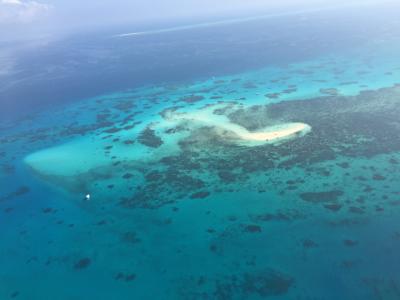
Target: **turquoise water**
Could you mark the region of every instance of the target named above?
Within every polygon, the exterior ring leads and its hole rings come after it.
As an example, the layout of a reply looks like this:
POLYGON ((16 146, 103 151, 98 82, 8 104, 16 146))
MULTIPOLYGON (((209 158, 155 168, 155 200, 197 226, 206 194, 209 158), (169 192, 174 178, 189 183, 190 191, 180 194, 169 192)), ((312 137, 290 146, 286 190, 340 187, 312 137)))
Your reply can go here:
POLYGON ((42 110, 17 121, 3 122, 0 133, 1 182, 0 199, 0 225, 2 229, 0 244, 0 299, 345 299, 400 299, 400 230, 398 221, 400 214, 400 65, 398 32, 393 31, 348 50, 323 53, 292 62, 257 67, 222 75, 153 84, 106 94, 42 110), (310 128, 279 140, 257 144, 238 136, 237 128, 258 132, 293 122, 307 124, 310 128))

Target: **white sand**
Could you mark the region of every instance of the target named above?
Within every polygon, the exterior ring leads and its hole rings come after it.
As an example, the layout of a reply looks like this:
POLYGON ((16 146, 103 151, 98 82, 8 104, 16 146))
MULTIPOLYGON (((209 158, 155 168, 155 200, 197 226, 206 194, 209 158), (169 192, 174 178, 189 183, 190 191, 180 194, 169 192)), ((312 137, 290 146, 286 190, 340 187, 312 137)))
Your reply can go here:
POLYGON ((179 121, 189 121, 196 123, 200 126, 209 126, 228 131, 237 136, 237 140, 236 142, 242 145, 253 146, 259 145, 265 143, 273 143, 299 135, 303 135, 309 132, 312 128, 308 125, 303 123, 286 123, 267 127, 261 130, 254 132, 250 132, 245 128, 237 124, 230 122, 226 116, 213 114, 213 112, 218 106, 212 106, 192 113, 178 113, 172 112, 167 115, 167 120, 172 123, 179 123, 179 121))
POLYGON ((301 123, 286 123, 286 124, 274 126, 269 127, 262 131, 258 132, 250 132, 245 129, 241 132, 237 133, 242 139, 252 141, 259 141, 272 142, 284 139, 303 132, 311 130, 307 124, 301 123))

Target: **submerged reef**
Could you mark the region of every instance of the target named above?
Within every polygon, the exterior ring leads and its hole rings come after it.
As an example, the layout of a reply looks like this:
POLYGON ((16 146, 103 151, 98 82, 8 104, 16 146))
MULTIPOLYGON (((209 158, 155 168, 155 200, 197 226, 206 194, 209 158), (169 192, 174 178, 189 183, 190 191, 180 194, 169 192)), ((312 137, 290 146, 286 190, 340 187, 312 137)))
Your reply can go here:
POLYGON ((146 129, 141 132, 138 138, 138 142, 149 147, 156 148, 160 147, 163 143, 162 139, 156 135, 154 130, 153 130, 149 127, 146 128, 146 129))
POLYGON ((237 273, 230 275, 222 275, 215 279, 202 276, 198 278, 183 279, 181 284, 185 284, 180 290, 181 299, 215 299, 219 300, 230 299, 263 299, 284 296, 289 292, 295 281, 291 276, 273 269, 268 268, 263 270, 256 270, 250 273, 237 273))
POLYGON ((337 201, 338 197, 342 196, 344 194, 343 191, 333 190, 335 191, 321 192, 311 192, 301 193, 300 196, 304 201, 315 203, 321 203, 328 202, 337 201))
MULTIPOLYGON (((121 138, 115 132, 113 147, 110 143, 99 146, 101 142, 75 143, 48 149, 28 156, 25 161, 42 178, 74 192, 82 193, 96 189, 100 198, 115 199, 114 203, 122 208, 141 207, 152 208, 183 199, 206 199, 215 191, 232 191, 238 188, 234 183, 243 182, 250 179, 253 174, 301 168, 315 172, 320 176, 329 177, 332 173, 327 169, 313 169, 313 165, 330 162, 338 158, 369 157, 400 151, 400 141, 394 137, 398 135, 400 108, 399 104, 400 86, 374 91, 365 91, 356 96, 333 96, 252 106, 248 107, 229 102, 204 107, 191 112, 182 112, 179 107, 166 108, 160 114, 162 120, 147 126, 135 136, 124 131, 121 138), (106 155, 95 156, 96 149, 108 146, 106 155), (278 137, 268 142, 267 136, 275 130, 278 137), (134 141, 128 145, 123 142, 128 139, 134 141), (61 174, 59 165, 66 165, 61 174)), ((332 212, 338 212, 343 206, 343 192, 336 189, 312 191, 302 188, 305 180, 286 182, 282 193, 299 191, 299 197, 311 204, 319 203, 332 212)), ((255 187, 261 192, 266 189, 276 188, 282 184, 270 182, 262 187, 255 187)), ((375 169, 373 177, 375 182, 386 181, 375 169)), ((364 209, 354 204, 349 210, 354 213, 362 213, 364 209)), ((343 169, 350 168, 349 162, 345 161, 336 166, 343 169)), ((393 166, 398 161, 393 158, 393 166)))
POLYGON ((20 186, 20 187, 16 189, 16 190, 9 193, 5 195, 4 196, 0 195, 0 202, 1 202, 5 201, 10 200, 16 197, 22 196, 30 192, 30 188, 26 186, 20 186))
POLYGON ((75 261, 74 268, 76 270, 80 270, 88 268, 91 263, 91 259, 86 257, 85 258, 79 259, 76 263, 75 261))

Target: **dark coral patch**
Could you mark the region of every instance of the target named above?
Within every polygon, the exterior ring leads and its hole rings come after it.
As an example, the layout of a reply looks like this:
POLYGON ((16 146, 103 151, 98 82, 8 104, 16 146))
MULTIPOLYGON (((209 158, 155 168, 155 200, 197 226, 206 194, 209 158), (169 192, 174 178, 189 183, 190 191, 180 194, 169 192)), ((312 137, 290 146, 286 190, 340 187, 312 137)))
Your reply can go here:
POLYGON ((351 206, 349 209, 349 212, 357 214, 362 214, 364 213, 364 209, 360 207, 351 206))
POLYGON ((210 194, 209 192, 205 191, 201 191, 196 193, 195 193, 190 196, 191 199, 200 199, 208 197, 210 194))
POLYGON ((245 233, 246 232, 253 233, 258 233, 262 232, 262 230, 261 226, 257 225, 248 225, 244 226, 244 228, 245 233))
POLYGON ((232 172, 231 172, 227 170, 222 170, 218 172, 218 176, 223 182, 227 183, 231 182, 235 182, 236 181, 238 176, 232 172))
POLYGON ((259 274, 247 274, 244 279, 243 285, 243 289, 248 293, 254 293, 258 294, 263 297, 276 296, 286 294, 290 287, 294 281, 291 277, 287 276, 275 271, 269 271, 259 274))
POLYGON ((313 248, 318 247, 318 244, 312 240, 310 239, 306 239, 302 241, 302 243, 303 247, 308 249, 309 248, 313 248))
POLYGON ((342 205, 335 203, 331 204, 325 204, 324 206, 325 208, 334 212, 335 212, 339 211, 342 207, 342 205))
POLYGON ((0 196, 0 202, 12 199, 12 198, 22 196, 30 192, 30 188, 26 186, 22 186, 20 187, 14 191, 10 193, 3 196, 0 196))
POLYGON ((350 247, 356 246, 358 243, 358 242, 354 240, 347 239, 343 241, 344 245, 350 247))
POLYGON ((55 211, 53 208, 49 207, 42 209, 42 212, 46 214, 54 213, 55 211))
POLYGON ((9 164, 2 164, 0 168, 4 174, 5 174, 9 175, 14 173, 15 171, 15 167, 13 165, 9 164))
POLYGON ((386 179, 385 177, 379 174, 374 174, 373 176, 373 180, 378 181, 382 181, 386 179))
POLYGON ((138 141, 142 144, 152 148, 156 148, 160 147, 163 143, 162 139, 156 135, 154 130, 148 127, 147 128, 143 130, 140 134, 138 138, 138 141))
POLYGON ((3 210, 5 214, 6 213, 11 213, 14 209, 10 207, 8 207, 3 210))
POLYGON ((112 107, 118 110, 126 112, 132 110, 135 106, 133 102, 131 101, 121 101, 112 107))
POLYGON ((339 190, 331 190, 333 191, 319 192, 308 192, 302 193, 300 194, 300 198, 305 201, 316 204, 316 203, 333 202, 338 200, 338 198, 344 194, 343 191, 339 190))
POLYGON ((136 232, 127 232, 123 234, 121 238, 122 241, 127 243, 134 244, 141 242, 141 239, 137 237, 137 236, 136 232))
POLYGON ((22 186, 20 187, 14 192, 15 196, 20 196, 25 194, 29 192, 30 190, 30 188, 26 186, 22 186))
POLYGON ((243 88, 248 89, 253 89, 257 88, 257 86, 254 82, 248 81, 249 82, 245 82, 242 86, 243 88))
POLYGON ((126 173, 121 177, 124 179, 129 179, 133 177, 134 175, 130 173, 126 173))
POLYGON ((125 277, 125 281, 128 282, 132 281, 136 278, 136 274, 127 274, 125 277))
POLYGON ((117 280, 121 280, 126 282, 130 282, 136 279, 136 274, 132 273, 127 274, 122 272, 120 272, 116 274, 114 278, 117 280))
POLYGON ((288 221, 288 222, 305 218, 305 215, 300 212, 296 210, 282 211, 284 210, 273 213, 267 213, 259 215, 253 216, 254 221, 262 221, 266 222, 271 221, 288 221))
POLYGON ((278 93, 269 93, 264 96, 270 99, 275 99, 279 98, 280 94, 278 93))
POLYGON ((187 103, 193 103, 201 101, 201 100, 206 99, 202 96, 198 95, 188 95, 190 96, 185 96, 180 99, 180 101, 187 103))
POLYGON ((121 131, 122 129, 115 127, 102 131, 105 133, 115 133, 121 131))
POLYGON ((91 259, 86 257, 85 258, 79 259, 74 265, 74 269, 78 270, 85 269, 91 264, 91 259))
POLYGON ((346 169, 350 167, 350 164, 348 162, 344 162, 342 163, 341 163, 336 164, 340 167, 344 169, 346 169))
POLYGON ((147 174, 146 173, 145 179, 148 181, 155 181, 159 180, 163 177, 161 173, 156 171, 153 171, 151 172, 147 174))
POLYGON ((233 276, 224 280, 218 280, 216 283, 216 288, 214 294, 215 299, 248 299, 254 297, 255 294, 263 298, 281 296, 286 294, 294 283, 294 279, 292 277, 274 270, 267 269, 267 270, 251 273, 246 273, 239 277, 233 276))

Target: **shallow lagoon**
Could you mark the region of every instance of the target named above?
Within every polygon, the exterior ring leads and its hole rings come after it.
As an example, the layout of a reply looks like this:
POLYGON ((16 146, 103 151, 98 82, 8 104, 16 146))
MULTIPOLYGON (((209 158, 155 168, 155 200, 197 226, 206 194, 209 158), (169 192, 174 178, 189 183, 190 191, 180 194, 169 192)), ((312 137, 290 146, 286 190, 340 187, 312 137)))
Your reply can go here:
POLYGON ((11 299, 225 299, 398 299, 400 295, 399 268, 400 229, 398 225, 400 210, 400 120, 400 68, 398 27, 392 26, 384 29, 385 38, 375 36, 351 50, 321 53, 293 61, 218 75, 157 84, 102 95, 44 110, 17 122, 4 122, 0 134, 1 181, 0 200, 0 223, 3 229, 1 243, 0 298, 11 299), (308 130, 273 141, 251 144, 240 135, 294 123, 308 124, 308 130), (91 201, 83 200, 89 192, 91 201))

